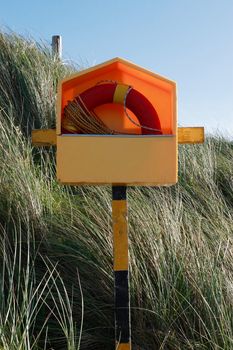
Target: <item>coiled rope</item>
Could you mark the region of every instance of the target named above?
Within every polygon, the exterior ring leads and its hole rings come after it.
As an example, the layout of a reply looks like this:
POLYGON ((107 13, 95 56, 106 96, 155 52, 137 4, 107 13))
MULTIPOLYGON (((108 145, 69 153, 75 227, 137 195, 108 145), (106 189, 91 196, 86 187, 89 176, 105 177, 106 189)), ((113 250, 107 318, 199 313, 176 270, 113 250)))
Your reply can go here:
MULTIPOLYGON (((70 133, 97 134, 108 134, 112 135, 117 134, 129 134, 109 128, 93 111, 88 110, 80 96, 78 96, 73 100, 68 102, 68 103, 64 109, 64 116, 62 122, 62 128, 70 133)), ((131 118, 127 111, 126 103, 127 97, 129 93, 133 88, 129 86, 124 98, 124 112, 129 121, 138 127, 154 131, 160 131, 160 130, 141 125, 131 118)), ((118 84, 118 82, 110 80, 104 80, 97 83, 96 85, 107 83, 111 82, 112 83, 118 84)))

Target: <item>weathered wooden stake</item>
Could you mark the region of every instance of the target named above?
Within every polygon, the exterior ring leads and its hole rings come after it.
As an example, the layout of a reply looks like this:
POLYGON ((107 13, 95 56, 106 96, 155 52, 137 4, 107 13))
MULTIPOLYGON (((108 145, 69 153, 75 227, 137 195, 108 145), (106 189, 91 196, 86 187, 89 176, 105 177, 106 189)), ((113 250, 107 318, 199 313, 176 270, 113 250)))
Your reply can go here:
POLYGON ((112 186, 112 209, 113 231, 113 252, 114 260, 115 300, 115 330, 116 350, 131 350, 131 335, 130 312, 129 282, 129 270, 128 247, 128 230, 127 207, 127 199, 126 194, 127 190, 127 186, 112 186))
POLYGON ((54 35, 53 37, 52 35, 52 51, 54 56, 58 56, 61 60, 62 56, 62 37, 58 35, 54 35))

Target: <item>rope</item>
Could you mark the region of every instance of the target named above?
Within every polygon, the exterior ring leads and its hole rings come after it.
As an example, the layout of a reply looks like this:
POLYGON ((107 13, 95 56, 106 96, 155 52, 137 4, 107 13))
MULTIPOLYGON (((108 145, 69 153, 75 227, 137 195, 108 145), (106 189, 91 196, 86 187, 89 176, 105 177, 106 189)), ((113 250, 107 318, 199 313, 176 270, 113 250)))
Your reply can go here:
MULTIPOLYGON (((64 117, 62 123, 63 128, 71 133, 97 134, 111 134, 109 135, 118 134, 128 134, 126 133, 117 131, 108 127, 93 111, 89 111, 82 100, 80 96, 77 96, 73 101, 69 101, 67 105, 64 109, 64 117)), ((160 130, 141 125, 131 118, 127 111, 126 103, 128 94, 133 88, 129 86, 124 98, 124 112, 127 118, 135 125, 141 128, 154 131, 160 131, 160 130)), ((115 81, 111 80, 102 80, 95 85, 97 85, 109 82, 119 84, 115 81)))
POLYGON ((126 103, 127 97, 129 93, 133 88, 129 86, 129 87, 125 95, 124 102, 124 112, 127 117, 130 121, 131 122, 135 125, 144 129, 155 131, 161 132, 161 130, 159 129, 152 128, 142 125, 138 123, 130 117, 130 116, 127 111, 126 103))
MULTIPOLYGON (((161 129, 151 128, 147 126, 142 125, 138 123, 130 117, 130 116, 127 111, 126 103, 127 97, 129 93, 133 88, 132 86, 129 86, 124 98, 124 112, 126 116, 130 121, 131 122, 135 125, 144 129, 155 131, 161 132, 161 129)), ((108 80, 107 79, 99 81, 96 85, 107 83, 113 83, 118 84, 118 82, 113 80, 108 80)))
POLYGON ((64 110, 64 114, 63 127, 69 131, 73 133, 77 133, 77 131, 81 133, 90 134, 112 134, 112 130, 107 127, 97 116, 94 112, 87 110, 82 101, 80 97, 68 103, 64 110))
POLYGON ((72 133, 78 133, 76 132, 87 134, 124 134, 121 132, 119 132, 106 126, 102 121, 93 111, 89 111, 86 107, 79 95, 75 100, 69 102, 64 110, 64 118, 62 124, 63 128, 72 133))

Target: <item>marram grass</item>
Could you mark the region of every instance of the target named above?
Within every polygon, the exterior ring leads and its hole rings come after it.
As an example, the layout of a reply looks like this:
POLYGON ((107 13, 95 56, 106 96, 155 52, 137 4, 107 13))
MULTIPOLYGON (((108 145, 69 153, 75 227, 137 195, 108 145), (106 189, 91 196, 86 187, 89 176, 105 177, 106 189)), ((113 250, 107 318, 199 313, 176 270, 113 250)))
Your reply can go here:
MULTIPOLYGON (((39 149, 31 146, 30 133, 32 128, 45 128, 54 125, 54 107, 57 80, 74 70, 51 56, 50 48, 10 33, 1 33, 0 38, 0 266, 0 347, 5 350, 60 350, 93 349, 98 350, 114 348, 114 328, 111 211, 111 187, 84 187, 74 188, 58 185, 55 178, 54 149, 39 149)), ((233 350, 233 223, 233 143, 219 136, 208 137, 204 145, 181 146, 179 152, 179 184, 169 188, 128 188, 130 249, 132 336, 133 349, 150 350, 208 350, 233 350)))

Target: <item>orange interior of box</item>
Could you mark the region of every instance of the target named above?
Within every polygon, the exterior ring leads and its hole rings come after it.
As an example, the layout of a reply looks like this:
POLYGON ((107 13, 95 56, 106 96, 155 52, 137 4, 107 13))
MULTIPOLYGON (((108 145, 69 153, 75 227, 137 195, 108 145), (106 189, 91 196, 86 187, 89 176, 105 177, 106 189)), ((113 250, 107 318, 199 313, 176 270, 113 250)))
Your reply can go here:
MULTIPOLYGON (((129 85, 140 92, 150 101, 157 112, 159 117, 163 134, 176 134, 176 90, 175 83, 150 72, 121 59, 115 59, 100 65, 83 71, 68 79, 61 82, 58 103, 58 109, 57 132, 61 135, 61 120, 64 107, 72 100, 81 93, 91 87, 103 81, 114 81, 129 85)), ((110 128, 122 132, 140 134, 142 129, 134 124, 127 118, 123 105, 111 104, 106 104, 96 108, 94 111, 110 128)), ((130 116, 138 123, 136 116, 131 111, 127 110, 130 116)))

